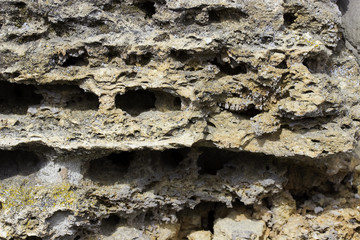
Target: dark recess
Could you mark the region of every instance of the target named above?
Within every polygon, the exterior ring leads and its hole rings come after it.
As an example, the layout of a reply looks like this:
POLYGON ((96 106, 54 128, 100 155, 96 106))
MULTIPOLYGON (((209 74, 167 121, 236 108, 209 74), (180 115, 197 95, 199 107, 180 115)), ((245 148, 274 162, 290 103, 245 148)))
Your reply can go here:
POLYGON ((247 110, 239 112, 240 115, 243 116, 250 117, 250 118, 254 117, 259 114, 261 113, 261 111, 257 109, 256 109, 254 105, 250 105, 252 106, 249 106, 247 110))
POLYGON ((120 95, 120 94, 116 96, 116 107, 121 109, 133 116, 136 116, 143 112, 148 111, 155 108, 155 103, 156 99, 155 94, 149 91, 145 90, 130 90, 125 93, 126 94, 120 95))
POLYGON ((186 157, 190 150, 189 148, 182 148, 180 149, 171 149, 161 152, 161 158, 162 162, 165 166, 169 166, 171 168, 175 168, 179 166, 180 162, 182 162, 186 157))
POLYGON ((67 101, 66 106, 68 108, 75 110, 97 110, 99 107, 99 101, 98 96, 93 93, 89 92, 85 92, 84 90, 81 91, 83 92, 78 95, 73 97, 71 100, 67 101))
POLYGON ((203 147, 202 152, 197 161, 197 165, 199 168, 198 173, 201 175, 207 174, 212 175, 216 175, 218 170, 222 169, 223 168, 225 163, 226 163, 230 160, 229 156, 230 157, 232 158, 234 153, 225 151, 219 150, 215 148, 204 148, 203 147))
POLYGON ((349 3, 349 0, 337 0, 336 4, 338 5, 340 12, 341 10, 342 15, 343 15, 347 12, 349 3))
POLYGON ((309 56, 303 60, 303 64, 308 68, 311 73, 326 73, 328 69, 328 61, 325 55, 319 54, 317 55, 309 56))
POLYGON ((150 18, 156 13, 155 3, 151 1, 144 1, 142 2, 136 3, 135 6, 136 6, 142 11, 145 13, 145 19, 150 18))
POLYGON ((233 75, 242 74, 246 74, 248 71, 248 65, 245 63, 236 63, 235 61, 231 60, 231 63, 224 62, 218 57, 216 58, 209 63, 211 63, 215 65, 219 68, 221 72, 227 75, 233 75))
POLYGON ((0 81, 0 113, 7 114, 26 114, 29 106, 34 105, 40 104, 43 99, 41 95, 35 93, 36 87, 32 85, 21 84, 5 82, 6 81, 0 81))
POLYGON ((239 21, 244 18, 247 18, 248 16, 248 15, 239 9, 235 9, 231 8, 232 9, 213 9, 209 11, 208 10, 209 20, 210 22, 214 22, 231 21, 239 21))
POLYGON ((73 55, 66 56, 66 60, 62 65, 63 67, 76 66, 87 66, 89 63, 87 56, 88 55, 84 53, 78 56, 71 56, 73 55))
POLYGON ((116 231, 118 224, 122 223, 121 222, 121 218, 117 215, 115 214, 111 214, 108 218, 106 218, 101 221, 101 225, 100 229, 101 233, 105 235, 105 236, 109 236, 116 231))
POLYGON ((88 170, 86 174, 92 181, 97 182, 101 184, 113 184, 118 181, 125 180, 124 175, 126 175, 128 171, 131 162, 134 158, 135 154, 134 152, 121 152, 119 153, 113 153, 108 156, 90 161, 88 170))
POLYGON ((41 167, 43 161, 40 160, 37 155, 32 152, 17 150, 7 151, 9 150, 0 150, 0 180, 8 178, 19 175, 26 176, 38 171, 41 167))
POLYGON ((137 65, 144 66, 148 64, 151 60, 152 56, 152 54, 148 52, 148 53, 137 55, 139 54, 133 53, 129 54, 125 60, 124 60, 127 65, 137 65))
POLYGON ((284 20, 284 24, 285 26, 289 26, 293 24, 294 23, 295 23, 297 17, 296 17, 294 13, 290 12, 286 13, 283 16, 284 20))
POLYGON ((214 228, 215 216, 215 212, 214 210, 210 210, 208 213, 206 220, 205 222, 203 218, 202 220, 202 224, 204 228, 204 230, 207 230, 211 232, 212 233, 214 233, 214 228))
POLYGON ((187 61, 188 60, 193 57, 192 55, 183 50, 174 50, 174 49, 170 51, 170 57, 171 57, 177 61, 179 61, 183 63, 187 61))
POLYGON ((182 102, 180 97, 177 97, 169 93, 163 91, 157 90, 144 90, 141 89, 137 90, 128 90, 123 95, 118 94, 115 99, 116 107, 121 109, 133 116, 137 116, 142 113, 147 111, 154 110, 163 112, 170 111, 176 111, 181 110, 181 106, 182 102))
POLYGON ((278 68, 283 69, 287 69, 287 65, 286 60, 285 58, 281 63, 276 66, 278 68))
POLYGON ((83 89, 76 85, 58 84, 53 85, 42 85, 38 87, 39 92, 45 91, 46 92, 51 92, 50 96, 57 96, 55 97, 47 97, 47 95, 43 95, 45 96, 44 100, 45 104, 51 105, 59 107, 68 108, 74 110, 97 110, 99 107, 99 100, 97 95, 91 92, 87 92, 83 89))
POLYGON ((50 62, 50 66, 54 63, 55 63, 63 67, 76 66, 85 66, 89 65, 88 54, 84 48, 79 48, 81 49, 70 49, 66 51, 65 55, 59 54, 53 56, 50 62))

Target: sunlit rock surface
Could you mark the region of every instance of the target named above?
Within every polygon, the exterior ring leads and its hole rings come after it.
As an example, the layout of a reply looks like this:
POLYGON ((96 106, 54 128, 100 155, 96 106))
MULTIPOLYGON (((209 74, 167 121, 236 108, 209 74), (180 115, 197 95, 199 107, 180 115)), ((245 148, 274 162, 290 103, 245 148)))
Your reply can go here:
POLYGON ((0 239, 168 239, 213 240, 242 239, 360 239, 359 187, 360 161, 357 155, 360 119, 359 23, 358 18, 359 5, 357 0, 270 0, 97 0, 62 1, 58 0, 17 1, 2 0, 0 11, 0 239))

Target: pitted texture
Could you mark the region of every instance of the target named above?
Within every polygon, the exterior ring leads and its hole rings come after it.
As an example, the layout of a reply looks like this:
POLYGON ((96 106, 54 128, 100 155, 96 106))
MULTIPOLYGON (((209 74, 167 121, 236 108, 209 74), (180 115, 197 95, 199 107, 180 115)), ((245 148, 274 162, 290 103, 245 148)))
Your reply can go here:
POLYGON ((353 49, 349 49, 349 41, 355 45, 356 32, 346 29, 350 17, 344 11, 345 4, 330 0, 205 0, 81 0, 77 1, 43 0, 31 1, 7 0, 0 4, 0 239, 100 239, 248 239, 287 239, 291 238, 346 239, 359 237, 360 218, 356 209, 358 176, 357 158, 352 155, 357 143, 360 122, 359 85, 360 69, 353 49), (344 33, 353 39, 345 39, 344 33), (253 231, 245 231, 252 225, 253 231))

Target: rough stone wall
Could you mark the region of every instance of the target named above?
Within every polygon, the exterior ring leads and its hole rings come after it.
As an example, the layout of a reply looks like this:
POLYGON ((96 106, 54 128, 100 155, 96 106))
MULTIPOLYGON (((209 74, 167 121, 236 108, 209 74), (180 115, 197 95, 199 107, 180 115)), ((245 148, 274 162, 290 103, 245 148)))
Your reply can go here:
POLYGON ((219 240, 250 239, 360 239, 359 185, 360 162, 356 152, 360 121, 360 70, 357 57, 358 33, 352 20, 359 9, 357 1, 312 0, 96 0, 0 0, 0 239, 160 239, 219 240))

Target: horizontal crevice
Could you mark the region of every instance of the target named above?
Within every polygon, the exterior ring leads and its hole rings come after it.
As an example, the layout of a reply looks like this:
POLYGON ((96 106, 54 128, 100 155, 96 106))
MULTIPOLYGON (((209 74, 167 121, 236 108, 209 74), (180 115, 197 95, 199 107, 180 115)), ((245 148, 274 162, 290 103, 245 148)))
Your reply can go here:
POLYGON ((69 85, 63 84, 65 85, 46 85, 38 86, 38 92, 43 95, 44 99, 44 104, 52 106, 70 109, 75 110, 97 110, 99 106, 99 101, 98 96, 91 92, 87 92, 76 85, 69 85))
POLYGON ((181 109, 182 102, 180 97, 178 97, 166 92, 158 90, 144 90, 141 89, 137 90, 129 90, 122 94, 118 94, 116 97, 116 107, 121 109, 133 116, 137 116, 143 112, 147 112, 152 110, 164 112, 169 111, 177 111, 181 109))
POLYGON ((89 63, 87 51, 83 48, 78 48, 76 49, 70 49, 60 53, 52 57, 50 64, 54 64, 54 63, 63 67, 78 66, 87 66, 89 63))
POLYGON ((129 54, 125 60, 125 62, 127 65, 131 65, 144 66, 148 64, 151 60, 152 56, 152 54, 148 52, 148 53, 143 54, 139 54, 133 53, 129 54))
POLYGON ((41 95, 36 93, 36 87, 32 85, 4 82, 6 81, 0 81, 0 113, 7 114, 26 114, 29 107, 33 105, 37 105, 40 104, 43 98, 41 95))
POLYGON ((223 9, 213 9, 208 11, 209 17, 209 21, 212 22, 234 21, 241 21, 241 19, 246 18, 249 16, 241 10, 239 9, 231 8, 225 9, 227 8, 223 9))
POLYGON ((145 13, 145 19, 149 18, 153 18, 152 17, 156 12, 155 2, 151 1, 140 1, 134 5, 139 8, 139 9, 145 13))
POLYGON ((27 151, 17 150, 0 150, 0 180, 2 180, 19 175, 23 176, 27 176, 38 171, 43 166, 43 162, 35 153, 27 151))

